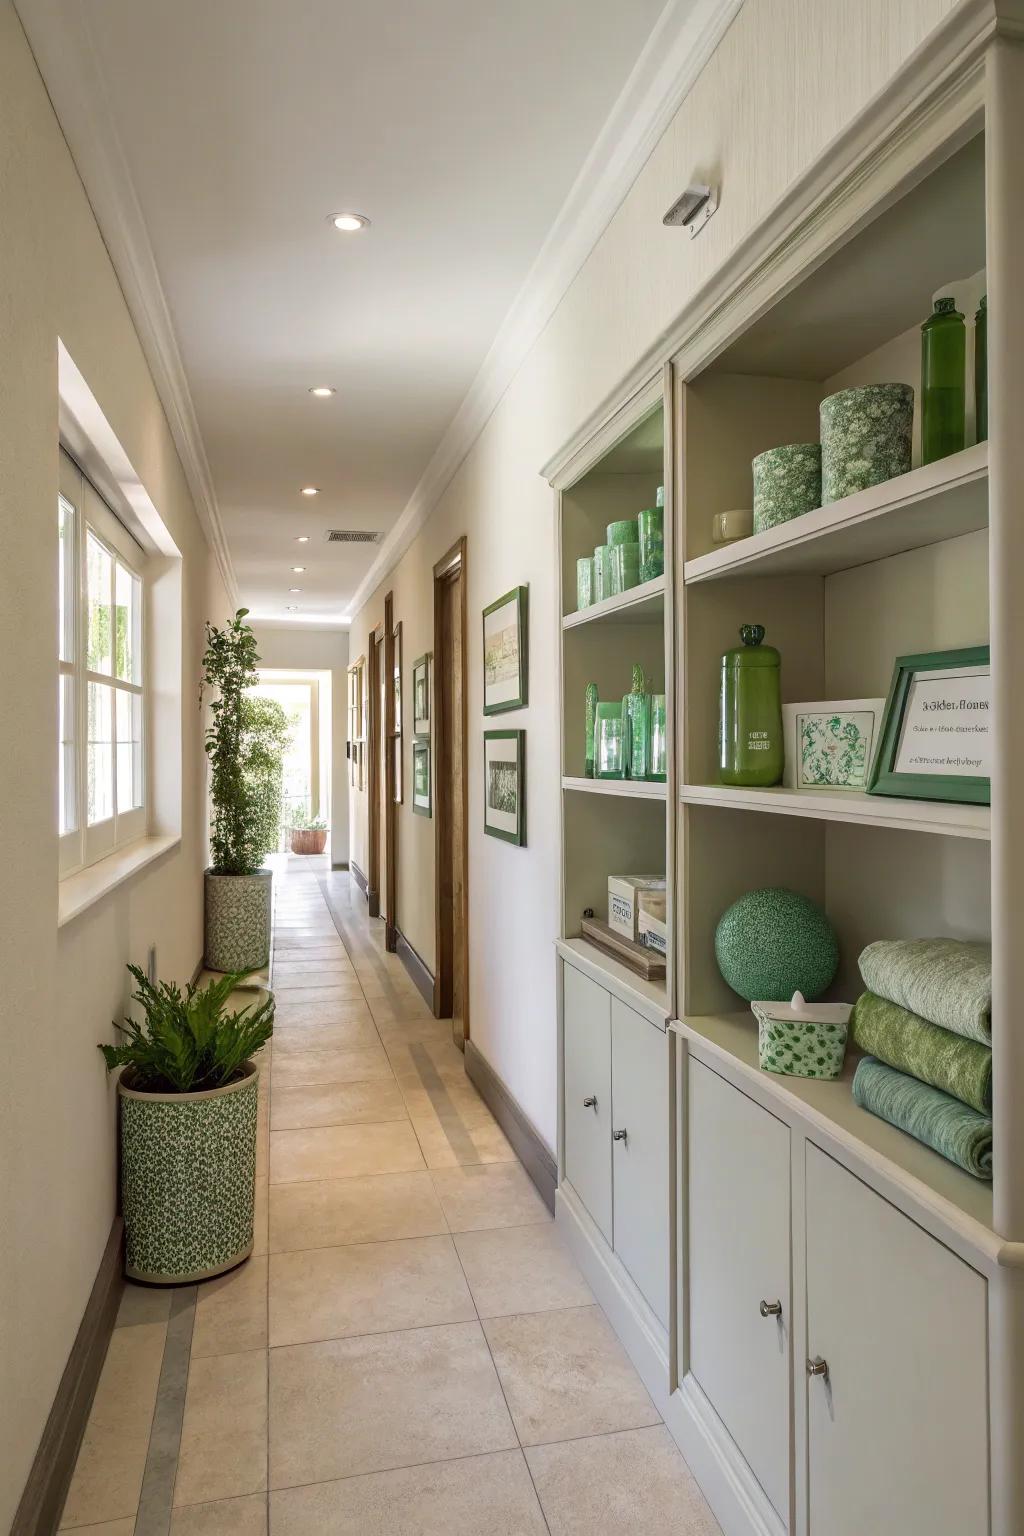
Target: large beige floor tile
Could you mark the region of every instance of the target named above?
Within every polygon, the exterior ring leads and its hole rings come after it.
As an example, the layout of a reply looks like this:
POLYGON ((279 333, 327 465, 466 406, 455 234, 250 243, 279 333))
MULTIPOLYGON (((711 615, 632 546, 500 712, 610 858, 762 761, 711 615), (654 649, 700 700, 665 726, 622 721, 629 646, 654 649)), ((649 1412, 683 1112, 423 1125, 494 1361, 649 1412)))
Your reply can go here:
POLYGON ((270 1193, 270 1245, 273 1252, 432 1235, 448 1230, 430 1177, 426 1171, 275 1185, 270 1193))
POLYGON ((481 1318, 592 1305, 594 1298, 554 1223, 458 1233, 454 1241, 481 1318))
POLYGON ((61 1520, 62 1526, 82 1526, 133 1517, 138 1507, 166 1335, 166 1323, 155 1322, 114 1329, 61 1520))
POLYGON ((279 1086, 274 1091, 270 1122, 274 1130, 289 1129, 362 1122, 382 1122, 408 1119, 403 1097, 396 1081, 380 1081, 279 1086))
POLYGON ((525 1453, 553 1536, 593 1536, 596 1531, 613 1532, 620 1536, 719 1536, 719 1527, 665 1426, 659 1426, 531 1448, 525 1453))
POLYGON ((297 1027, 334 1027, 358 1024, 373 1029, 373 1039, 378 1042, 379 1036, 368 1008, 359 995, 348 999, 322 1000, 306 1000, 304 992, 284 992, 277 994, 275 1017, 275 1040, 297 1027))
POLYGON ((259 1350, 246 1353, 193 1358, 190 1365, 173 1504, 192 1504, 225 1499, 264 1490, 267 1485, 267 1351, 259 1350))
POLYGON ((514 1447, 516 1438, 485 1340, 477 1323, 466 1323, 279 1348, 271 1352, 270 1486, 280 1488, 514 1447))
POLYGON ((253 1256, 265 1254, 268 1250, 268 1177, 258 1177, 255 1182, 254 1221, 254 1237, 253 1256))
POLYGON ((387 1022, 402 1022, 418 1019, 429 1019, 433 1017, 431 1010, 415 990, 398 998, 387 998, 372 995, 367 991, 367 1001, 376 1023, 381 1024, 387 1022))
POLYGON ((294 997, 296 1003, 338 1002, 343 1003, 350 1002, 353 996, 362 998, 362 992, 346 981, 333 982, 325 980, 309 982, 310 984, 297 989, 283 988, 280 994, 280 1003, 291 1002, 294 997))
POLYGON ((295 1054, 284 1054, 279 1064, 275 1061, 272 1071, 271 1092, 279 1086, 314 1083, 366 1081, 393 1078, 393 1073, 389 1061, 381 1046, 333 1050, 312 1050, 295 1054))
POLYGON ((301 1001, 307 992, 329 986, 332 990, 332 994, 342 1001, 363 1000, 363 992, 353 972, 340 968, 335 961, 303 971, 296 967, 279 966, 275 968, 273 988, 279 1003, 301 1001))
POLYGON ((192 1344, 192 1357, 236 1353, 267 1348, 267 1289, 268 1261, 265 1255, 252 1257, 228 1274, 202 1283, 198 1289, 192 1344))
POLYGON ((553 1220, 550 1213, 522 1166, 516 1162, 471 1165, 437 1170, 431 1174, 444 1213, 452 1232, 516 1226, 553 1220))
POLYGON ((348 959, 348 953, 339 938, 310 940, 286 938, 275 941, 274 949, 274 963, 288 963, 289 959, 300 959, 307 961, 330 959, 348 959))
POLYGON ((413 1116, 413 1122, 427 1166, 432 1169, 444 1169, 466 1164, 516 1163, 516 1154, 500 1129, 496 1124, 463 1125, 460 1130, 453 1127, 449 1118, 439 1122, 435 1115, 425 1118, 413 1116))
POLYGON ((436 1019, 429 1015, 425 1017, 407 1018, 390 1021, 379 1021, 377 1025, 380 1036, 386 1048, 399 1048, 414 1043, 448 1043, 451 1039, 451 1020, 436 1019))
POLYGON ((270 1339, 273 1346, 474 1320, 476 1312, 455 1248, 449 1236, 428 1237, 277 1254, 272 1256, 270 1275, 270 1339))
POLYGON ((521 1443, 529 1445, 646 1426, 660 1422, 660 1417, 604 1315, 597 1306, 487 1319, 483 1324, 521 1443))
POLYGON ((149 1323, 165 1323, 169 1317, 172 1294, 171 1287, 161 1288, 144 1285, 126 1280, 115 1324, 117 1328, 149 1323))
POLYGON ((546 1536, 547 1530, 522 1453, 517 1450, 481 1455, 275 1492, 271 1494, 271 1519, 275 1536, 409 1536, 546 1536))
POLYGON ((337 1050, 370 1050, 376 1057, 380 1042, 372 1021, 355 1018, 351 1020, 332 1022, 289 1020, 277 1023, 274 1038, 274 1061, 283 1062, 314 1051, 337 1050))
POLYGON ((339 1179, 354 1175, 408 1172, 425 1167, 414 1131, 408 1122, 394 1121, 381 1124, 349 1125, 278 1131, 271 1132, 270 1163, 272 1184, 303 1180, 339 1179))
POLYGON ((105 1521, 85 1527, 75 1527, 81 1536, 134 1536, 136 1516, 112 1521, 105 1521))
POLYGON ((267 1502, 265 1493, 180 1507, 173 1511, 170 1528, 170 1536, 267 1536, 267 1502))

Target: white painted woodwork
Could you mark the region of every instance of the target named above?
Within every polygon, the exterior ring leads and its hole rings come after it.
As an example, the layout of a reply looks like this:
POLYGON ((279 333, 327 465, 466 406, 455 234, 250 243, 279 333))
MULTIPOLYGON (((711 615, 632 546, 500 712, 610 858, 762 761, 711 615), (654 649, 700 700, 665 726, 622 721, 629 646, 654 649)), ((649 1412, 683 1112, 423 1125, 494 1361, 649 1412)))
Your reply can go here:
POLYGON ((988 841, 991 834, 991 813, 989 807, 883 797, 857 791, 797 790, 784 787, 752 788, 714 784, 684 784, 679 791, 683 803, 728 807, 766 813, 930 833, 988 841))
POLYGON ((583 609, 567 612, 563 618, 563 629, 569 629, 597 622, 614 624, 644 622, 659 626, 664 623, 664 605, 665 577, 662 575, 621 593, 611 595, 583 609))
POLYGON ((615 958, 583 938, 556 940, 556 950, 563 959, 619 998, 628 1006, 664 1030, 670 1012, 665 981, 648 981, 615 958))
POLYGON ((612 1079, 612 1120, 613 1238, 615 1251, 664 1328, 669 1328, 669 1236, 671 1221, 669 1190, 669 1065, 667 1036, 617 998, 611 998, 612 1079), (625 1137, 615 1141, 614 1132, 626 1131, 625 1137))
POLYGON ((790 1287, 790 1136, 786 1126, 700 1062, 690 1062, 688 1118, 689 1366, 782 1519, 789 1518, 790 1287), (782 1302, 781 1317, 762 1317, 760 1302, 782 1302))
POLYGON ((575 792, 655 800, 665 800, 667 796, 667 784, 663 782, 631 780, 593 779, 565 776, 562 781, 563 789, 575 792))
POLYGON ((611 1141, 612 1117, 611 1000, 608 992, 573 966, 565 965, 563 969, 564 1089, 565 1173, 608 1243, 612 1243, 612 1174, 611 1141))
POLYGON ((807 1378, 809 1529, 813 1536, 967 1536, 989 1532, 986 1299, 984 1279, 824 1153, 809 1144, 806 1164, 807 1357, 826 1360, 828 1377, 807 1378))

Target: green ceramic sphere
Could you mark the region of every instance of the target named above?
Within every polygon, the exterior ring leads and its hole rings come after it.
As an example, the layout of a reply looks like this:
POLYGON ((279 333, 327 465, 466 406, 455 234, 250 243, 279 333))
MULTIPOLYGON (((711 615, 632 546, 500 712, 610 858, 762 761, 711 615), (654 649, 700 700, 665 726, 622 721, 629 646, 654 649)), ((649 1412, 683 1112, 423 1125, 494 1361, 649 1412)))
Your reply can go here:
POLYGON ((720 972, 729 986, 748 1002, 753 1000, 788 1001, 798 989, 809 1002, 820 998, 832 982, 839 962, 837 936, 824 910, 810 899, 783 888, 766 888, 747 893, 727 909, 720 920, 715 934, 715 953, 720 972))

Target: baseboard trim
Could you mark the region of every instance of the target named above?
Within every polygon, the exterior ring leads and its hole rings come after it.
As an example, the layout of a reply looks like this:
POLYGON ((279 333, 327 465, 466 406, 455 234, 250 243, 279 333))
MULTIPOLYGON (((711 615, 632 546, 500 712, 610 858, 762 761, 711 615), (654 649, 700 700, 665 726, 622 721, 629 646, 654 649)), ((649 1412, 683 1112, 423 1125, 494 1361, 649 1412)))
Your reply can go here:
POLYGON ((557 1165, 544 1140, 502 1080, 471 1041, 467 1040, 465 1046, 465 1071, 508 1139, 548 1208, 554 1213, 557 1179, 557 1165))
POLYGON ((331 864, 332 871, 345 871, 349 870, 350 866, 348 861, 338 861, 331 864))
POLYGON ((123 1219, 118 1216, 113 1222, 86 1308, 57 1391, 11 1529, 10 1536, 50 1536, 57 1530, 113 1329, 123 1289, 123 1219))
POLYGON ((425 1002, 433 1009, 435 978, 420 955, 407 939, 400 929, 395 927, 395 951, 425 1002))
POLYGON ((366 876, 359 866, 354 860, 350 860, 349 867, 351 873, 355 880, 357 885, 364 895, 368 895, 368 884, 366 876))
POLYGON ((371 918, 378 918, 380 915, 380 892, 367 889, 366 895, 367 897, 368 913, 371 918))

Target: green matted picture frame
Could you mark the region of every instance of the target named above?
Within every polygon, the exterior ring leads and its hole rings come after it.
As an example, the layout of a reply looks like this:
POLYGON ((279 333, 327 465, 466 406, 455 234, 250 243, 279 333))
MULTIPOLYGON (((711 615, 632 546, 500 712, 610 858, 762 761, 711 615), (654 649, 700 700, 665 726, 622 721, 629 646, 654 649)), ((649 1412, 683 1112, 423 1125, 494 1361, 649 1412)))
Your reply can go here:
MULTIPOLYGON (((988 669, 990 665, 990 646, 982 645, 958 649, 905 655, 897 658, 886 703, 881 732, 868 783, 868 792, 879 795, 975 804, 991 804, 990 776, 957 774, 896 772, 896 766, 912 685, 922 673, 968 668, 988 669)), ((990 703, 985 712, 986 724, 990 724, 990 703)))
POLYGON ((489 716, 525 707, 528 700, 528 585, 516 586, 484 609, 482 618, 483 642, 483 714, 489 716))
POLYGON ((525 729, 484 731, 484 833, 519 846, 526 846, 526 828, 525 729))
POLYGON ((412 808, 414 813, 428 818, 432 816, 432 796, 431 787, 432 773, 430 737, 418 736, 412 739, 412 808))
POLYGON ((431 686, 430 672, 433 653, 429 652, 414 660, 412 672, 412 697, 413 733, 417 736, 429 735, 431 728, 431 686))

